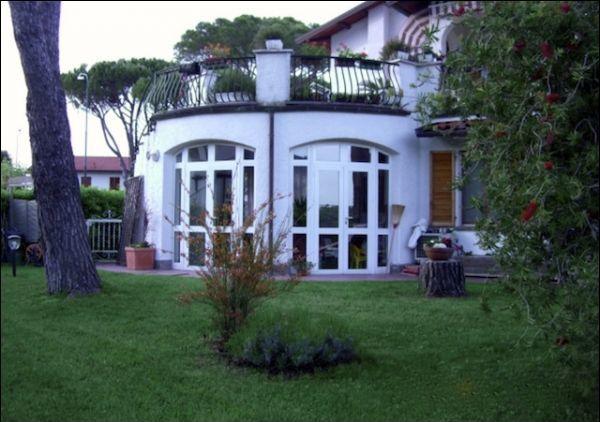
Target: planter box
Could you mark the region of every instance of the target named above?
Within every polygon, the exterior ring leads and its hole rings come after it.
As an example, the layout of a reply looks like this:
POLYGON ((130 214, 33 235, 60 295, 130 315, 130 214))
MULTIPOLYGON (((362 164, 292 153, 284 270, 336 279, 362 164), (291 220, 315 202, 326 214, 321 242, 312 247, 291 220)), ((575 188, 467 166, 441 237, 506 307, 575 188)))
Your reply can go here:
POLYGON ((126 256, 126 260, 127 268, 131 270, 149 270, 154 269, 155 248, 139 248, 125 247, 126 256))
POLYGON ((244 102, 252 102, 252 95, 246 92, 237 91, 235 92, 218 92, 214 93, 214 102, 217 103, 244 102))
POLYGON ((335 63, 337 67, 354 67, 355 65, 356 59, 352 58, 347 58, 339 57, 335 59, 335 63))
POLYGON ((397 51, 397 58, 401 60, 409 60, 410 54, 409 52, 405 51, 397 51))
POLYGON ((380 70, 382 65, 381 62, 374 60, 361 60, 359 63, 361 68, 366 69, 380 70))
POLYGON ((266 49, 271 50, 282 50, 283 48, 283 43, 281 39, 266 39, 265 42, 266 49))

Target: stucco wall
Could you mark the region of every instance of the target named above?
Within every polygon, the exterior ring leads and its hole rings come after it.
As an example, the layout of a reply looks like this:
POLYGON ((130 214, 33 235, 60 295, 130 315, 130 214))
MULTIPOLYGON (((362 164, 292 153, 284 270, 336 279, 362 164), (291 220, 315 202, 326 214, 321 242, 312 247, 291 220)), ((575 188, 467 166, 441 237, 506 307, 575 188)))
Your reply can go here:
POLYGON ((364 19, 352 25, 349 29, 345 29, 335 34, 331 38, 331 55, 337 56, 341 44, 345 44, 353 52, 367 52, 368 46, 368 35, 367 31, 368 23, 368 19, 364 19))

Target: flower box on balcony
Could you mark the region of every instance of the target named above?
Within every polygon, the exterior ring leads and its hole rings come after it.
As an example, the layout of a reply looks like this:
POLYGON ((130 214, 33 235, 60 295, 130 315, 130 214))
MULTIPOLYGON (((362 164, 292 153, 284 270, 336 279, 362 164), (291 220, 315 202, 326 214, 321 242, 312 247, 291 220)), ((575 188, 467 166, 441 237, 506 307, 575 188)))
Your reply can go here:
POLYGON ((335 59, 335 63, 337 67, 354 67, 355 65, 356 59, 352 58, 342 57, 338 57, 335 59))
POLYGON ((226 69, 228 66, 226 59, 219 57, 212 57, 205 59, 202 63, 202 67, 209 70, 213 70, 226 69))
POLYGON ((382 63, 378 61, 374 60, 361 60, 359 63, 361 68, 366 69, 378 70, 382 68, 382 63))

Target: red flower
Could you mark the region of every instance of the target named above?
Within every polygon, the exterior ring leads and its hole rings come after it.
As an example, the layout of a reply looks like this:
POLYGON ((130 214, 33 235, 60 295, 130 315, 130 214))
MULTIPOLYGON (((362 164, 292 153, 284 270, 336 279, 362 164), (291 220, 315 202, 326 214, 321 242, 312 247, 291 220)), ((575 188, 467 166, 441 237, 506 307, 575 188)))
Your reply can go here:
POLYGON ((498 131, 495 133, 495 137, 498 138, 504 137, 508 134, 507 133, 506 131, 498 131))
POLYGON ((547 170, 552 170, 554 167, 554 165, 552 161, 546 161, 544 164, 544 168, 547 170))
POLYGON ((551 145, 554 141, 554 132, 550 130, 546 135, 546 145, 551 145))
POLYGON ((554 52, 552 47, 549 43, 545 41, 540 46, 541 51, 543 56, 548 59, 552 58, 554 52))
POLYGON ((528 221, 533 217, 537 210, 537 203, 535 200, 531 200, 527 207, 523 210, 521 217, 523 221, 528 221))
POLYGON ((567 12, 568 14, 571 9, 571 7, 569 3, 565 2, 562 2, 560 6, 561 11, 566 14, 567 12))
POLYGON ((464 6, 461 5, 460 7, 452 12, 455 17, 459 17, 463 15, 465 13, 465 9, 464 6))
POLYGON ((513 50, 517 53, 520 53, 525 49, 526 43, 523 39, 520 39, 516 41, 513 46, 513 50))
POLYGON ((560 94, 556 93, 550 93, 546 95, 546 101, 550 104, 552 104, 560 100, 560 94))

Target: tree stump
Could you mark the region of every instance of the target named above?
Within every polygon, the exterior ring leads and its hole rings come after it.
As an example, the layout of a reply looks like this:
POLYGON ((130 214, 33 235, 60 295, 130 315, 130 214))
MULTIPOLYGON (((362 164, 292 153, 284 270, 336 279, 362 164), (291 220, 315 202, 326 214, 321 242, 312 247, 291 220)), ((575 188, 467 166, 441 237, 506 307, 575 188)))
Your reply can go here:
POLYGON ((426 297, 461 297, 466 295, 465 288, 465 279, 463 266, 461 262, 453 260, 439 261, 426 260, 421 263, 419 274, 420 286, 426 293, 426 297))

